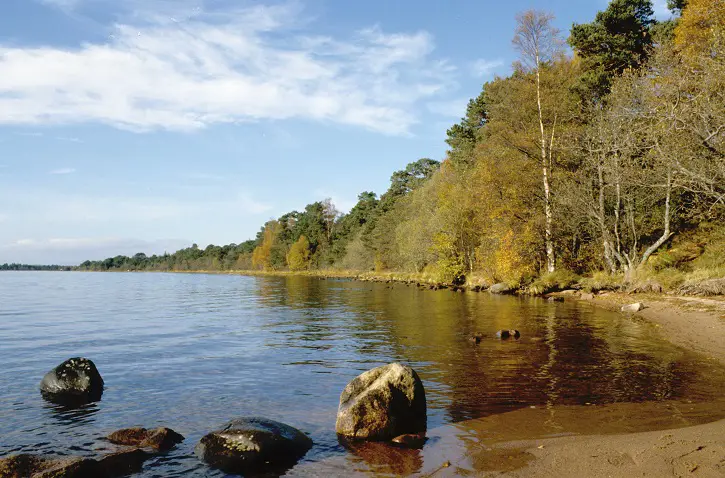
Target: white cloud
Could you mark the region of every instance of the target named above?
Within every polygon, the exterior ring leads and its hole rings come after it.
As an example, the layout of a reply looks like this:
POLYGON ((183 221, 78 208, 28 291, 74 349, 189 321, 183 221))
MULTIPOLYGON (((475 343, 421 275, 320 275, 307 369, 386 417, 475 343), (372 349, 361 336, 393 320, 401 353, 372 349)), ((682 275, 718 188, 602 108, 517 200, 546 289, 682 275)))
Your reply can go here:
POLYGON ((83 141, 79 138, 74 137, 56 136, 55 139, 59 141, 69 142, 78 143, 82 143, 83 141))
POLYGON ((61 168, 59 169, 53 170, 48 173, 48 174, 55 175, 65 175, 73 173, 77 171, 73 168, 61 168))
POLYGON ((466 109, 469 99, 467 98, 452 99, 454 100, 432 102, 427 104, 427 109, 433 113, 445 116, 460 118, 466 115, 466 109))
POLYGON ((497 69, 504 65, 503 60, 494 60, 478 59, 471 64, 471 71, 474 76, 483 78, 487 77, 491 77, 495 71, 497 69))
POLYGON ((389 34, 376 27, 361 30, 351 38, 341 40, 327 37, 294 36, 298 8, 290 6, 259 6, 241 10, 193 15, 181 23, 169 16, 151 15, 116 25, 109 42, 102 44, 86 44, 74 49, 0 46, 0 125, 69 124, 83 122, 101 123, 134 131, 166 130, 189 131, 220 123, 298 118, 351 125, 394 135, 408 134, 418 115, 415 109, 419 101, 434 97, 450 85, 451 65, 431 58, 433 39, 426 32, 389 34))
POLYGON ((58 7, 64 9, 71 9, 76 7, 80 2, 80 0, 41 0, 41 4, 42 3, 49 5, 58 7))

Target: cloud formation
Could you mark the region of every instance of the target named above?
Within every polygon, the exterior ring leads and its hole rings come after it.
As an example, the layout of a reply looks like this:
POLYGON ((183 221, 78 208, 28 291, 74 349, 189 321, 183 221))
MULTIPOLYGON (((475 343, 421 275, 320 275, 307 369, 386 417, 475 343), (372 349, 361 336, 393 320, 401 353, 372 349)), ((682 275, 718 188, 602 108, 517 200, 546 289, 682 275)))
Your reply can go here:
POLYGON ((49 174, 54 175, 65 175, 74 173, 76 170, 73 168, 61 168, 59 169, 53 170, 49 172, 49 174))
MULTIPOLYGON (((149 15, 116 25, 107 43, 85 44, 77 48, 0 46, 0 124, 29 125, 95 122, 135 131, 169 130, 184 131, 199 129, 213 124, 294 118, 352 125, 392 135, 405 135, 416 122, 417 102, 437 96, 449 85, 453 67, 432 57, 433 39, 427 32, 387 33, 376 27, 365 29, 345 39, 296 35, 298 9, 292 5, 254 7, 232 11, 199 13, 181 21, 167 16, 149 15)), ((47 0, 68 7, 76 2, 47 0)))

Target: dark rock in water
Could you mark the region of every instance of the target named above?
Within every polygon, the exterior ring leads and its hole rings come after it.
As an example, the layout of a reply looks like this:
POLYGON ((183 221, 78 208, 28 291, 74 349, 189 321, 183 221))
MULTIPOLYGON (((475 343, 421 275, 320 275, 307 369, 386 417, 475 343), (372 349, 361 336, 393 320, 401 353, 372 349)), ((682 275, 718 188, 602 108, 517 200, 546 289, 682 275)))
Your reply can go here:
POLYGON ((44 376, 40 384, 40 389, 44 398, 52 402, 68 406, 79 406, 100 400, 104 386, 104 382, 94 363, 86 358, 76 357, 65 361, 49 372, 44 376))
POLYGON ((502 340, 506 340, 511 338, 518 339, 521 337, 520 332, 517 330, 513 329, 511 330, 500 330, 496 332, 496 337, 502 340))
POLYGON ((107 437, 109 441, 115 444, 140 447, 143 448, 147 447, 162 451, 168 450, 184 440, 184 437, 173 430, 165 427, 161 427, 150 430, 144 428, 136 427, 137 428, 122 429, 114 432, 107 437))
POLYGON ((152 455, 144 450, 138 449, 132 449, 109 454, 104 456, 98 460, 98 464, 105 474, 102 476, 113 477, 124 476, 141 471, 145 461, 149 459, 152 455))
POLYGON ((423 447, 426 441, 425 433, 419 433, 417 434, 409 434, 401 435, 397 437, 393 438, 392 442, 399 446, 415 449, 419 449, 423 447))
POLYGON ((292 467, 312 447, 312 440, 299 430, 282 423, 258 417, 247 417, 232 420, 217 431, 212 432, 203 437, 195 449, 197 456, 210 465, 229 473, 242 473, 250 471, 284 471, 292 467))
POLYGON ((396 363, 392 363, 363 373, 351 381, 345 388, 341 394, 336 423, 336 431, 342 438, 354 440, 390 440, 399 435, 425 432, 427 427, 427 418, 425 392, 421 380, 412 368, 396 363))
POLYGON ((475 343, 478 344, 481 342, 484 336, 483 335, 481 332, 477 332, 471 336, 469 340, 470 340, 475 343))
POLYGON ((108 476, 98 462, 92 459, 82 458, 49 459, 34 455, 20 454, 0 460, 0 477, 5 478, 104 478, 108 476))
POLYGON ((0 460, 0 477, 7 478, 24 478, 42 470, 47 465, 47 461, 35 455, 23 454, 8 457, 0 460))

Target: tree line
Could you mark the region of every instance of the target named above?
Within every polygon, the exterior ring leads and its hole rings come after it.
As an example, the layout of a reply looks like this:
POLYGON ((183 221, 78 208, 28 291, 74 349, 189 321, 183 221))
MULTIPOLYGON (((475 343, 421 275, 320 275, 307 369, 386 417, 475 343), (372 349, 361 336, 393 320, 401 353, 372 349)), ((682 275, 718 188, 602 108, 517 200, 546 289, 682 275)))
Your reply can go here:
POLYGON ((0 271, 69 271, 73 269, 73 268, 69 266, 51 265, 34 265, 14 263, 5 263, 0 265, 0 271))
POLYGON ((342 215, 330 200, 320 201, 267 222, 254 239, 238 245, 193 247, 160 256, 122 256, 80 264, 83 270, 299 270, 337 268, 364 271, 404 271, 433 274, 439 281, 454 282, 477 275, 492 281, 523 285, 538 276, 565 271, 581 274, 599 271, 631 277, 649 265, 681 233, 724 220, 725 210, 725 2, 709 0, 669 0, 674 19, 656 22, 651 0, 614 0, 589 23, 573 25, 566 37, 554 27, 554 15, 534 10, 519 13, 512 41, 520 56, 511 75, 484 83, 480 94, 470 100, 462 119, 447 130, 448 151, 443 162, 423 158, 394 173, 386 193, 362 192, 350 212, 342 215))

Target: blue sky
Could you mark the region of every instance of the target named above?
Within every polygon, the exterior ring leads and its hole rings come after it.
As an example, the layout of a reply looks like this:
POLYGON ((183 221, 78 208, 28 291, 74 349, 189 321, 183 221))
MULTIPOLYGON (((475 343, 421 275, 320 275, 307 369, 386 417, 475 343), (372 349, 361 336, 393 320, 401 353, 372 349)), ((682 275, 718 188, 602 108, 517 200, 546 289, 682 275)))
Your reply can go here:
MULTIPOLYGON (((551 10, 565 35, 573 22, 589 22, 607 0, 511 0, 504 2, 473 0, 370 0, 366 1, 310 0, 269 3, 223 0, 1 0, 0 12, 0 262, 77 264, 83 260, 138 252, 159 253, 190 245, 238 243, 252 237, 266 220, 330 196, 342 211, 349 209, 364 189, 384 193, 391 173, 422 157, 444 159, 446 130, 464 114, 465 105, 494 74, 507 75, 516 56, 511 46, 516 12, 531 8, 551 10)), ((666 16, 663 0, 657 2, 658 16, 666 16)))

